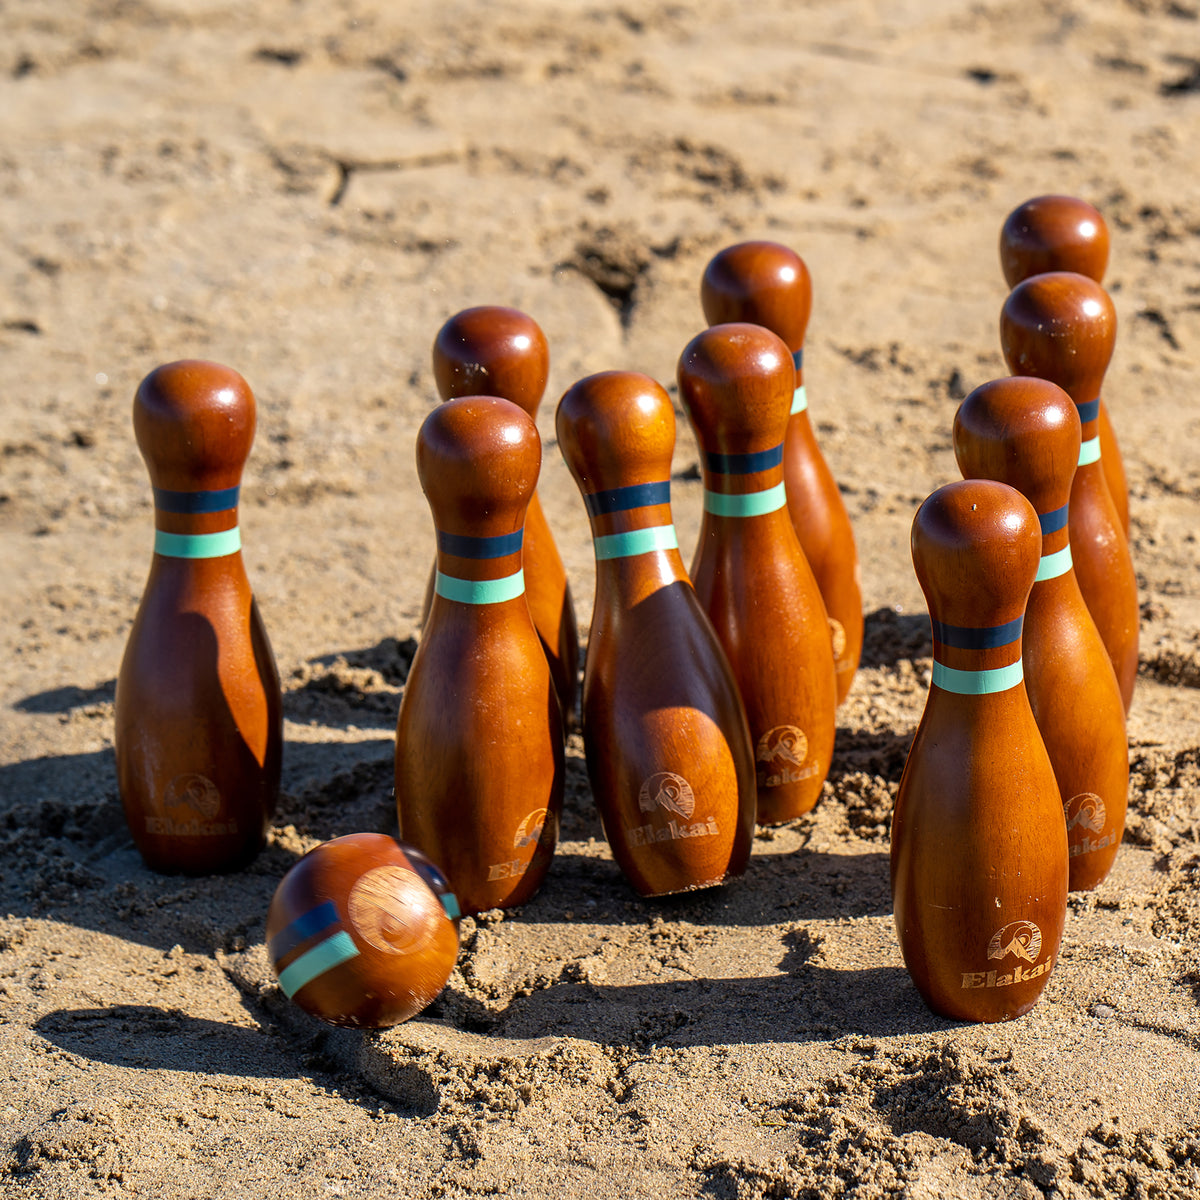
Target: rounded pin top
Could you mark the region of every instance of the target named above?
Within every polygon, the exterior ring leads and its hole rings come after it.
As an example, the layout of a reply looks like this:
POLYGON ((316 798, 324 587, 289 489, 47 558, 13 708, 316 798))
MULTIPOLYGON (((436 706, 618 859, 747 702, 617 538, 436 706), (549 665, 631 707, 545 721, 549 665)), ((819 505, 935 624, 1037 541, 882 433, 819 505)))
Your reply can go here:
POLYGON ((717 254, 706 267, 701 284, 701 301, 706 320, 711 324, 748 322, 766 327, 781 338, 793 354, 802 348, 812 305, 811 277, 803 260, 790 248, 771 241, 750 241, 728 247, 717 254))
POLYGON ((1103 379, 1113 352, 1116 333, 1116 312, 1105 289, 1089 277, 1071 272, 1050 272, 1028 278, 1016 286, 1005 301, 1001 317, 1001 344, 1012 373, 1049 379, 1067 391, 1076 404, 1089 404, 1100 395, 1103 379))
POLYGON ((229 367, 202 360, 183 360, 159 366, 143 379, 135 394, 132 414, 136 438, 155 488, 181 492, 216 491, 238 487, 252 444, 257 420, 254 396, 244 377, 229 367))
POLYGON ((745 323, 716 324, 694 337, 682 353, 678 366, 679 392, 705 452, 723 455, 756 454, 782 446, 786 433, 796 376, 789 349, 780 338, 763 326, 745 323))
POLYGON ((1019 490, 1041 515, 1061 512, 1064 526, 1081 440, 1081 424, 1073 401, 1059 386, 1047 380, 1021 376, 1012 376, 985 383, 970 393, 958 408, 953 427, 953 445, 963 477, 999 480, 1019 490))
POLYGON ((472 395, 500 396, 518 405, 531 417, 535 417, 547 382, 549 369, 549 350, 545 334, 531 317, 513 308, 498 306, 480 306, 461 311, 446 322, 438 332, 433 349, 433 367, 438 390, 443 400, 472 395))
POLYGON ((675 417, 671 402, 663 387, 647 375, 626 371, 607 371, 584 378, 570 387, 560 400, 556 415, 556 429, 560 447, 571 472, 583 494, 669 479, 675 439, 675 417))
POLYGON ((1005 278, 1010 288, 1031 276, 1056 271, 1070 271, 1085 275, 1097 282, 1102 282, 1109 256, 1109 233, 1102 214, 1086 201, 1065 195, 1045 195, 1028 200, 1010 213, 1003 226, 1000 237, 1000 257, 1005 278))
POLYGON ((941 624, 969 628, 999 627, 1018 621, 1023 615, 1028 596, 1034 582, 1041 555, 1041 531, 1035 508, 1015 489, 998 481, 971 479, 948 484, 934 491, 919 507, 912 526, 911 545, 914 566, 932 618, 941 624))
POLYGON ((534 421, 515 403, 490 395, 455 398, 429 412, 418 433, 416 447, 417 472, 440 532, 477 537, 502 536, 523 528, 527 506, 536 486, 541 462, 541 443, 534 421))

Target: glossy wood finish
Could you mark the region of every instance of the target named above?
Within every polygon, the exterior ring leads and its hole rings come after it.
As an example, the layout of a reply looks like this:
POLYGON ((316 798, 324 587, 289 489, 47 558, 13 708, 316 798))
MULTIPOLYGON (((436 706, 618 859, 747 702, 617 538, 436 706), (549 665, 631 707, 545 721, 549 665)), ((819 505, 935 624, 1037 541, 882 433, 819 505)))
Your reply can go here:
POLYGON ((902 775, 892 825, 891 871, 895 921, 906 966, 923 998, 934 1011, 960 1020, 995 1021, 1019 1016, 1036 1004, 1058 956, 1066 912, 1068 865, 1065 822, 1057 783, 1021 678, 1021 617, 1038 568, 1041 539, 1037 515, 1028 501, 1008 485, 988 480, 968 480, 940 487, 920 506, 913 523, 911 552, 933 625, 934 672, 928 700, 902 775))
POLYGON ((541 445, 533 420, 515 404, 496 397, 463 397, 443 404, 427 416, 417 437, 417 471, 438 530, 438 582, 429 617, 407 679, 397 725, 395 787, 401 837, 444 867, 464 914, 521 904, 533 895, 547 872, 556 844, 563 797, 563 736, 561 711, 546 657, 532 623, 521 577, 521 530, 540 469, 541 445))
POLYGON ((812 303, 811 279, 804 261, 791 249, 769 241, 752 241, 728 247, 710 260, 701 283, 702 308, 709 324, 748 322, 766 327, 782 339, 795 359, 794 398, 785 441, 784 473, 789 511, 799 540, 821 592, 830 621, 837 678, 839 705, 850 689, 861 655, 864 624, 859 564, 852 527, 841 494, 817 444, 808 413, 802 361, 804 341, 812 303))
POLYGON ((757 324, 717 324, 691 340, 677 365, 680 395, 701 448, 705 489, 705 510, 691 572, 696 592, 726 652, 746 708, 757 767, 757 819, 762 825, 787 821, 809 811, 817 802, 830 766, 836 728, 837 684, 827 616, 819 589, 797 539, 787 510, 783 474, 783 450, 793 392, 794 371, 790 351, 777 336, 757 324))
POLYGON ((583 680, 583 732, 591 787, 615 861, 641 895, 656 896, 719 884, 744 872, 751 851, 756 807, 755 764, 745 712, 724 651, 691 586, 678 550, 668 497, 676 419, 663 387, 644 375, 613 371, 585 378, 568 390, 557 407, 556 425, 560 447, 588 508, 596 553, 596 593, 583 680))
POLYGON ((1114 507, 1100 461, 1096 405, 1113 347, 1116 327, 1116 315, 1106 291, 1092 279, 1074 273, 1054 272, 1031 277, 1015 287, 1004 304, 1001 319, 1001 342, 1012 373, 1048 379, 1063 388, 1075 402, 1082 422, 1083 449, 1073 482, 1070 505, 1070 543, 1078 583, 1113 664, 1126 713, 1131 705, 1138 665, 1139 611, 1136 580, 1127 542, 1114 507))
POLYGON ((337 1027, 386 1028, 411 1018, 437 998, 454 968, 459 946, 457 901, 440 869, 418 851, 380 833, 359 833, 340 837, 317 846, 292 866, 276 889, 266 917, 267 956, 285 994, 308 1013, 337 1027))
POLYGON ((124 653, 115 699, 115 747, 119 789, 130 832, 148 867, 164 873, 206 874, 232 870, 247 864, 262 848, 278 796, 282 749, 281 682, 243 565, 238 528, 238 488, 255 432, 255 401, 246 380, 230 368, 203 361, 180 361, 156 368, 140 383, 133 404, 134 430, 155 491, 155 550, 148 579, 124 653))
MULTIPOLYGON (((1027 201, 1014 210, 1005 221, 1000 238, 1001 265, 1009 288, 1036 274, 1058 271, 1076 272, 1102 283, 1107 266, 1110 246, 1109 232, 1101 212, 1083 200, 1063 195, 1044 195, 1027 201)), ((1129 534, 1129 500, 1125 469, 1107 406, 1101 397, 1099 420, 1099 433, 1104 473, 1124 532, 1129 534)))
POLYGON ((954 422, 954 450, 964 477, 994 479, 1015 487, 1033 504, 1042 527, 1042 559, 1029 599, 1022 633, 1025 679, 1031 707, 1049 753, 1064 804, 1070 860, 1069 889, 1090 890, 1107 876, 1121 843, 1127 799, 1129 766, 1124 708, 1113 668, 1079 589, 1071 561, 1066 513, 1080 444, 1080 425, 1073 402, 1057 385, 1042 379, 1016 376, 987 383, 973 391, 960 406, 954 422))
MULTIPOLYGON (((513 308, 484 305, 459 312, 442 326, 433 346, 433 370, 442 400, 471 395, 494 395, 516 403, 535 421, 549 373, 549 351, 544 333, 532 318, 513 308)), ((576 616, 564 566, 535 489, 525 519, 524 560, 526 594, 532 618, 547 655, 567 724, 574 724, 578 690, 579 644, 576 616)), ((422 623, 427 613, 433 590, 431 576, 422 623)))

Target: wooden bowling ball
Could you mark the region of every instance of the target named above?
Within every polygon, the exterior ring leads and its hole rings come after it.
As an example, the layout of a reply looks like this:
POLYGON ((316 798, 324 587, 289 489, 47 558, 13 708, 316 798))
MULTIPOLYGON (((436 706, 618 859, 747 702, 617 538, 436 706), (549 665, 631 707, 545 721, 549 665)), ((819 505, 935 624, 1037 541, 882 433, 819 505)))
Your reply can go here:
POLYGON ((422 853, 381 833, 359 833, 333 839, 314 848, 290 869, 278 886, 267 914, 266 935, 268 954, 282 991, 305 1011, 333 1025, 354 1028, 384 1028, 403 1022, 423 1010, 441 992, 455 965, 458 951, 458 903, 442 872, 422 853))

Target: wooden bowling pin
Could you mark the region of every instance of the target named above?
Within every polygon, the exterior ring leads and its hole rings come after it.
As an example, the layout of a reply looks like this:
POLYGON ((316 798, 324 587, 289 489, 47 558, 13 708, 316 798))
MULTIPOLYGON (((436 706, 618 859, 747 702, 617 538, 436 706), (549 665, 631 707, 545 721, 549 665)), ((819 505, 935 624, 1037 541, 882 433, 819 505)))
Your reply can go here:
POLYGON ((241 475, 253 441, 256 420, 254 396, 242 376, 227 367, 203 361, 181 361, 158 367, 141 382, 133 403, 134 430, 155 492, 155 546, 149 576, 124 653, 115 697, 115 747, 119 789, 129 829, 147 867, 165 873, 205 874, 233 870, 248 863, 263 846, 278 795, 282 752, 282 710, 278 671, 243 565, 237 507, 241 475))
POLYGON ((778 336, 756 324, 715 325, 696 337, 683 352, 678 367, 679 392, 701 448, 705 489, 703 519, 691 573, 698 599, 711 620, 732 667, 746 709, 757 766, 757 821, 765 825, 800 816, 815 806, 830 765, 836 729, 837 685, 825 606, 787 512, 783 473, 784 443, 793 391, 794 371, 790 352, 778 336))
POLYGON ((1069 271, 1035 275, 1017 285, 1006 300, 1001 315, 1001 343, 1013 374, 1035 376, 1059 384, 1075 402, 1082 426, 1082 443, 1070 499, 1069 522, 1071 552, 1079 585, 1114 667, 1126 712, 1131 704, 1138 665, 1139 611, 1136 580, 1128 547, 1102 470, 1097 401, 1114 344, 1116 315, 1105 289, 1087 277, 1069 271))
POLYGON ((564 781, 562 717, 548 664, 530 617, 522 568, 523 520, 541 468, 541 444, 533 420, 515 404, 496 397, 462 397, 430 412, 417 435, 417 475, 433 513, 438 539, 436 588, 428 620, 409 672, 398 716, 394 785, 401 837, 442 866, 465 914, 521 904, 532 896, 546 874, 557 840, 564 781))
POLYGON ((453 970, 459 949, 457 901, 440 869, 412 846, 402 846, 386 835, 368 832, 343 836, 318 845, 292 866, 276 889, 265 920, 268 957, 284 993, 306 1012, 337 1027, 386 1028, 419 1014, 440 993, 453 970))
POLYGON ((912 529, 912 554, 918 580, 926 597, 933 630, 933 678, 927 702, 902 775, 892 823, 891 872, 895 922, 906 966, 923 998, 934 1011, 958 1020, 993 1021, 1020 1016, 1037 1002, 1057 958, 1066 915, 1068 857, 1062 803, 1052 767, 1032 713, 1022 677, 1021 634, 1025 603, 1038 568, 1041 542, 1037 513, 1016 490, 992 480, 968 480, 940 487, 919 507, 912 529))
MULTIPOLYGON (((1085 201, 1064 195, 1044 195, 1026 201, 1012 212, 1003 225, 1000 238, 1000 258, 1006 281, 1010 288, 1036 274, 1058 271, 1077 272, 1102 284, 1109 257, 1109 233, 1101 212, 1085 201)), ((1127 480, 1122 458, 1106 404, 1101 397, 1099 409, 1099 431, 1102 468, 1124 532, 1129 534, 1129 506, 1127 480)))
POLYGON ((1108 875, 1122 839, 1128 791, 1128 748, 1123 705, 1113 669, 1075 578, 1068 535, 1068 506, 1080 441, 1080 424, 1072 401, 1058 386, 1046 380, 1015 376, 987 383, 973 391, 960 406, 954 422, 954 450, 964 477, 999 480, 1016 488, 1035 506, 1042 532, 1042 557, 1025 612, 1022 655, 1030 704, 1047 749, 1063 799, 1069 850, 1069 889, 1090 890, 1108 875))
POLYGON ((583 732, 591 788, 615 859, 636 891, 648 897, 717 885, 744 872, 750 854, 755 818, 755 766, 745 712, 725 654, 682 566, 670 506, 670 469, 675 437, 674 413, 666 392, 653 380, 641 374, 614 371, 588 377, 566 391, 555 416, 559 444, 588 509, 596 557, 596 592, 583 681, 583 732))
POLYGON ((850 689, 861 655, 864 624, 859 565, 852 527, 842 497, 816 442, 810 419, 803 373, 803 346, 812 303, 811 279, 804 261, 793 251, 774 242, 756 241, 730 246, 715 256, 705 270, 701 287, 702 308, 708 323, 750 322, 767 328, 784 340, 794 360, 794 391, 784 448, 784 475, 789 513, 801 545, 819 587, 830 622, 840 704, 850 689))
MULTIPOLYGON (((469 395, 495 395, 515 403, 535 420, 548 377, 549 357, 547 340, 535 320, 514 308, 483 306, 464 310, 448 320, 439 331, 433 347, 433 370, 442 400, 469 395)), ((533 621, 546 653, 567 724, 574 723, 578 685, 579 645, 575 612, 565 568, 535 490, 527 509, 523 550, 527 600, 533 621)), ((427 614, 432 595, 432 576, 424 605, 427 614)))

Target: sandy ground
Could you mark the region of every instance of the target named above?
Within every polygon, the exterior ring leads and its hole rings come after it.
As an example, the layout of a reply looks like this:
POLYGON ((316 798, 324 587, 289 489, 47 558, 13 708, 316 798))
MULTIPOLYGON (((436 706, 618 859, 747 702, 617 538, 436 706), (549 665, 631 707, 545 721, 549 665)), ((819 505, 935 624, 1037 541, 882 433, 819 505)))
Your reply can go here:
MULTIPOLYGON (((1200 623, 1196 535, 1200 319, 1200 10, 1192 0, 1057 0, 1043 4, 685 0, 651 3, 203 0, 2 0, 0 21, 0 835, 0 1192, 6 1195, 303 1196, 1195 1196, 1200 1152, 1200 623), (748 876, 729 888, 666 903, 637 900, 600 837, 578 740, 571 745, 564 837, 545 888, 521 911, 464 921, 459 969, 426 1016, 381 1036, 329 1032, 291 1007, 274 986, 262 944, 266 907, 279 877, 303 850, 345 831, 393 829, 391 743, 433 541, 414 470, 413 435, 435 398, 428 351, 441 321, 471 303, 516 304, 538 318, 553 348, 541 493, 587 627, 594 574, 585 512, 553 438, 553 402, 581 374, 627 366, 672 383, 677 354, 701 325, 697 281, 712 252, 747 236, 787 241, 806 257, 816 285, 805 370, 813 418, 857 530, 868 619, 865 662, 844 708, 827 793, 813 816, 759 835, 748 876), (1109 881, 1072 901, 1061 961, 1035 1011, 1005 1026, 962 1027, 931 1016, 908 981, 892 926, 887 860, 890 807, 925 696, 932 648, 907 545, 915 505, 956 475, 949 426, 961 395, 1005 370, 999 348, 998 227, 1017 202, 1048 190, 1084 195, 1108 216, 1120 341, 1105 389, 1131 479, 1134 553, 1143 605, 1141 674, 1129 728, 1133 770, 1126 840, 1109 881), (194 355, 236 366, 257 391, 260 424, 243 491, 245 558, 285 681, 285 793, 269 847, 247 872, 187 881, 148 873, 131 845, 117 801, 112 746, 114 680, 148 565, 153 512, 129 417, 134 386, 156 363, 194 355)), ((672 499, 687 561, 702 503, 693 439, 682 421, 672 499)))

